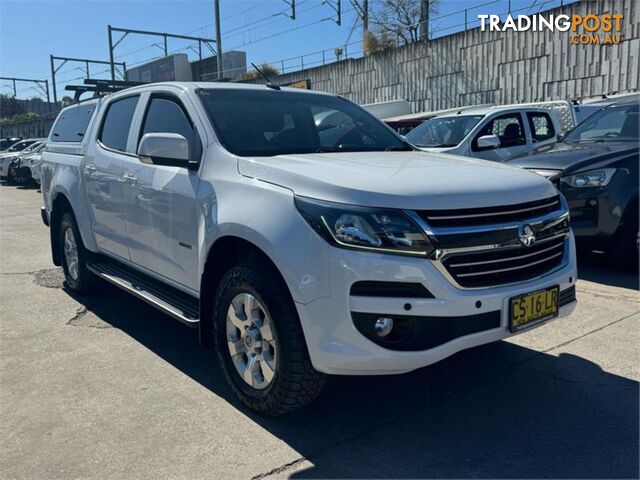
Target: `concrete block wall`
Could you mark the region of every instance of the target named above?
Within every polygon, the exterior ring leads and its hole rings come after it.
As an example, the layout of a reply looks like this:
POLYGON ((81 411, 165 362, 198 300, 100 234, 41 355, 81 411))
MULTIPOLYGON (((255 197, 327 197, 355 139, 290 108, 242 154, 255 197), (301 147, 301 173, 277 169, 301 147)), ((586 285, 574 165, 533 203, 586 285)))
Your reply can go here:
POLYGON ((617 45, 571 45, 569 32, 483 32, 478 28, 426 42, 421 42, 358 59, 350 59, 328 65, 285 74, 274 78, 275 83, 283 84, 309 79, 312 89, 336 93, 362 104, 404 99, 410 101, 414 112, 444 109, 460 106, 493 102, 501 104, 574 98, 635 89, 639 89, 640 21, 640 4, 635 0, 613 0, 585 1, 545 12, 544 14, 624 13, 621 44, 617 45))

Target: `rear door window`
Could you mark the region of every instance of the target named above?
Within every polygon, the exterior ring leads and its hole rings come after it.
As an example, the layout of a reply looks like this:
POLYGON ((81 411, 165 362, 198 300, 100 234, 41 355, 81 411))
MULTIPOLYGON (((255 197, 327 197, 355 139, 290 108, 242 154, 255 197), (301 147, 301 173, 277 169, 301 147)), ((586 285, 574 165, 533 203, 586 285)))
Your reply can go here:
POLYGON ((60 113, 52 130, 51 137, 51 142, 81 142, 83 139, 92 116, 95 110, 96 104, 92 103, 83 105, 81 104, 66 109, 60 113))
POLYGON ((99 139, 102 144, 109 148, 120 151, 125 153, 132 119, 140 96, 133 96, 117 100, 109 104, 104 117, 99 139))
POLYGON ((533 141, 538 142, 547 140, 553 138, 556 134, 552 121, 548 113, 541 112, 528 112, 527 115, 531 131, 533 141))

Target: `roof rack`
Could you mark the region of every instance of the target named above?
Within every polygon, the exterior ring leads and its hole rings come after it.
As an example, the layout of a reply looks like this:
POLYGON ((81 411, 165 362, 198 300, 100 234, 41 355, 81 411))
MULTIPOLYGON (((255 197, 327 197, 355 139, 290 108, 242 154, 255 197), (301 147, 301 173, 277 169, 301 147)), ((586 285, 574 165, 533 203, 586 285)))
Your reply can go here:
POLYGON ((82 94, 89 92, 93 92, 93 98, 99 97, 111 93, 117 92, 134 86, 143 85, 145 82, 122 81, 99 79, 85 79, 83 85, 66 85, 65 90, 74 92, 74 99, 77 103, 79 101, 82 94))

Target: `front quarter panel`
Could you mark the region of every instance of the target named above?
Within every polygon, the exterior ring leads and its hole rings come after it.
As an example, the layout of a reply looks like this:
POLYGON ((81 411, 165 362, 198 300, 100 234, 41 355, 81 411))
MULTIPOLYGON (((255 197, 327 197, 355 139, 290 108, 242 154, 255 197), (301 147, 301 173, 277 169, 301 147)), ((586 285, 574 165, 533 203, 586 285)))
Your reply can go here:
POLYGON ((261 249, 275 264, 284 278, 295 302, 306 303, 321 297, 329 296, 328 267, 327 250, 329 245, 315 233, 298 212, 294 204, 293 193, 289 190, 251 178, 239 177, 238 180, 222 180, 215 183, 215 190, 210 182, 201 182, 199 192, 202 200, 204 224, 202 230, 204 240, 201 244, 200 261, 200 271, 203 272, 209 250, 215 247, 215 241, 223 237, 234 236, 246 240, 261 249), (218 202, 217 198, 224 198, 224 202, 218 202))

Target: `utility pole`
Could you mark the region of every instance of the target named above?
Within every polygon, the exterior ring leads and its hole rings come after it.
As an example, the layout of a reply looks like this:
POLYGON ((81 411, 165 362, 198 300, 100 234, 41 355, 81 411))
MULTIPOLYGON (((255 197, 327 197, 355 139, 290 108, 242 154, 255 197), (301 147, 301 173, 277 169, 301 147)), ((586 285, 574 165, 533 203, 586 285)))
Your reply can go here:
POLYGON ((49 95, 48 80, 44 79, 45 80, 23 78, 11 77, 0 77, 0 80, 7 80, 12 82, 14 97, 17 97, 17 91, 16 82, 26 82, 33 83, 39 88, 41 93, 46 93, 47 99, 47 103, 51 102, 50 101, 49 95), (42 87, 43 83, 45 86, 44 88, 42 87))
MULTIPOLYGON (((114 55, 114 48, 112 36, 112 29, 111 25, 108 25, 108 38, 110 59, 110 66, 111 80, 115 82, 115 76, 114 55)), ((54 82, 54 95, 55 93, 55 80, 54 82)), ((53 65, 52 68, 53 70, 53 65)))
POLYGON ((368 10, 369 6, 368 4, 368 0, 363 0, 362 14, 363 28, 363 43, 368 32, 368 10))
POLYGON ((112 80, 115 80, 115 66, 118 65, 122 66, 123 70, 123 78, 126 67, 125 62, 112 62, 112 55, 110 61, 70 57, 66 57, 50 55, 50 63, 52 84, 53 90, 54 102, 57 102, 57 88, 56 75, 60 69, 68 62, 76 62, 84 65, 87 78, 90 78, 90 64, 106 65, 110 65, 112 80), (55 61, 59 61, 61 62, 56 68, 55 61))
POLYGON ((327 20, 331 20, 335 22, 338 26, 341 26, 342 16, 341 0, 335 0, 334 4, 332 0, 323 0, 323 2, 322 3, 327 5, 333 9, 336 15, 336 19, 330 18, 324 19, 327 20))
POLYGON ((296 0, 284 0, 284 1, 291 9, 291 13, 289 16, 290 19, 295 20, 296 18, 296 0))
POLYGON ((223 76, 223 66, 222 49, 221 40, 220 17, 220 13, 219 0, 214 0, 214 13, 215 17, 216 39, 217 61, 217 68, 218 80, 222 80, 223 76))
POLYGON ((53 55, 50 55, 50 63, 52 82, 53 91, 54 103, 58 104, 57 103, 57 95, 55 79, 55 73, 53 55))
POLYGON ((351 0, 352 5, 357 13, 359 17, 362 22, 363 28, 363 50, 364 48, 368 32, 369 4, 368 0, 363 0, 361 5, 358 0, 351 0))
MULTIPOLYGON (((212 39, 162 32, 128 29, 113 27, 108 24, 108 29, 109 51, 111 67, 111 74, 112 80, 115 80, 116 71, 115 66, 121 64, 126 70, 126 66, 124 62, 114 62, 114 53, 116 48, 129 34, 162 37, 164 43, 155 45, 162 49, 165 55, 168 56, 168 38, 187 40, 198 42, 198 51, 200 59, 202 59, 202 44, 211 50, 212 54, 216 54, 215 50, 210 46, 216 41, 212 39), (118 40, 113 42, 113 32, 118 32, 122 34, 118 40)), ((123 71, 123 77, 126 77, 125 73, 123 71)))
POLYGON ((419 38, 421 40, 427 40, 429 35, 429 14, 430 16, 429 7, 429 0, 420 0, 420 15, 419 38))

